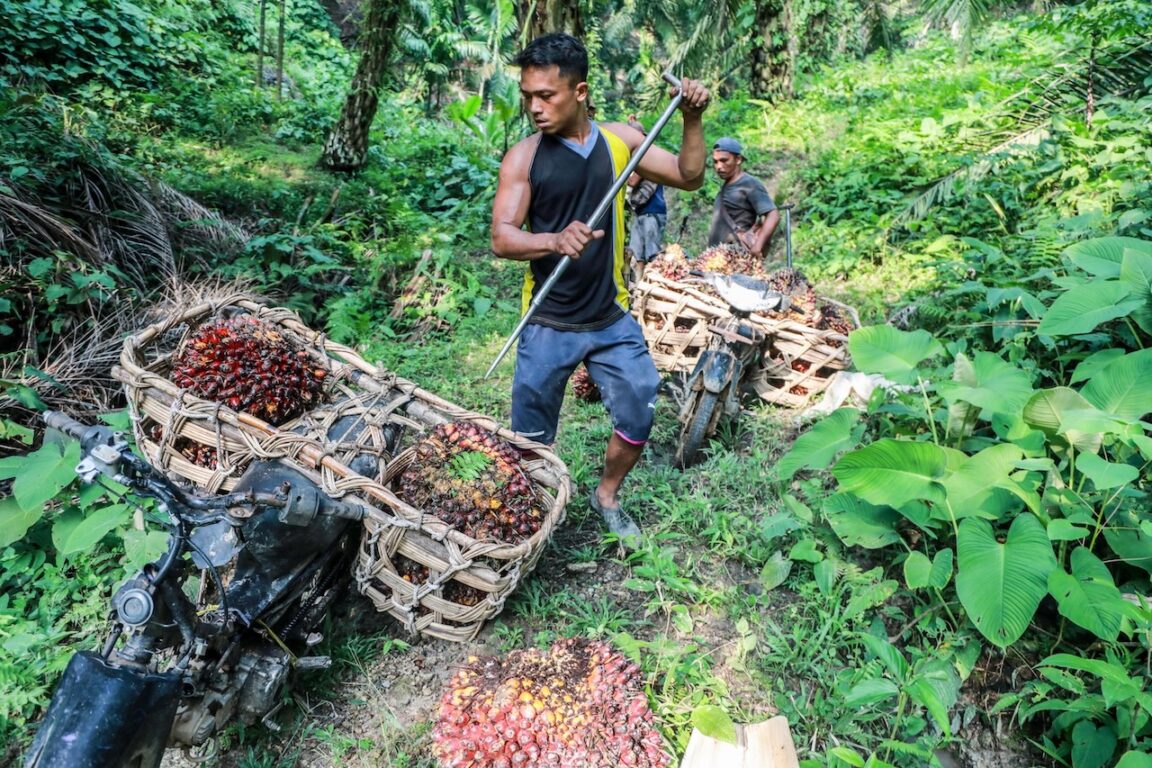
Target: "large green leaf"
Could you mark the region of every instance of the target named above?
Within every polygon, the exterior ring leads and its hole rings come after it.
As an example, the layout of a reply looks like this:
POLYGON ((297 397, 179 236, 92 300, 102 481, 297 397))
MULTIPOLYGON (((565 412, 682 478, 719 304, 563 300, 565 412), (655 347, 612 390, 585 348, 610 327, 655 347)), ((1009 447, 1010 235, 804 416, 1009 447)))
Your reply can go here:
POLYGON ((944 352, 944 347, 926 330, 918 330, 911 332, 903 331, 888 325, 866 327, 853 331, 849 337, 849 350, 855 365, 859 370, 871 373, 878 373, 899 384, 914 384, 917 379, 917 368, 924 361, 944 352))
POLYGON ((944 501, 944 489, 940 482, 948 472, 948 455, 940 448, 932 444, 897 440, 885 438, 842 457, 832 470, 842 489, 854 493, 869 503, 899 508, 911 501, 919 499, 936 502, 944 501))
POLYGON ((961 603, 980 632, 992 643, 1003 648, 1015 642, 1025 631, 1041 601, 1048 591, 1048 575, 1057 564, 1044 527, 1029 513, 1014 519, 1003 544, 999 541, 990 524, 970 517, 960 524, 957 540, 958 562, 956 589, 961 603))
POLYGON ((1034 392, 1028 374, 991 352, 976 352, 972 361, 973 384, 955 381, 939 383, 937 389, 949 404, 960 401, 969 403, 989 412, 1014 413, 1021 410, 1034 392))
MULTIPOLYGON (((1084 432, 1074 426, 1082 423, 1081 413, 1095 411, 1094 407, 1079 393, 1067 387, 1058 387, 1039 391, 1030 399, 1023 412, 1025 421, 1030 425, 1040 430, 1050 437, 1058 437, 1082 452, 1097 452, 1103 440, 1103 432, 1084 432)), ((1102 417, 1107 415, 1096 411, 1102 417)))
POLYGON ((1081 391, 1084 398, 1093 405, 1104 411, 1129 420, 1137 420, 1152 411, 1152 349, 1145 349, 1122 356, 1110 362, 1091 378, 1081 391))
POLYGON ((28 530, 43 516, 43 507, 35 507, 29 510, 22 508, 12 496, 5 498, 0 498, 0 550, 23 538, 28 530))
POLYGON ((1023 488, 1009 476, 1017 469, 1017 464, 1023 457, 1023 451, 1016 445, 1009 443, 1000 443, 991 446, 968 458, 942 481, 947 493, 947 502, 957 520, 976 515, 994 521, 1011 508, 1014 496, 1025 499, 1032 510, 1040 509, 1040 499, 1035 493, 1023 488))
POLYGON ((1110 347, 1098 351, 1081 360, 1076 366, 1073 374, 1069 380, 1070 385, 1088 380, 1104 369, 1107 365, 1125 355, 1125 349, 1116 347, 1110 347))
POLYGON ((1142 304, 1133 314, 1134 321, 1147 333, 1152 333, 1152 243, 1148 243, 1150 251, 1144 252, 1133 249, 1126 249, 1121 265, 1120 278, 1130 289, 1132 296, 1141 299, 1142 304))
POLYGON ((8 457, 0 461, 0 479, 15 478, 12 487, 12 496, 24 511, 31 512, 38 509, 76 479, 75 468, 80 458, 80 447, 77 441, 69 441, 63 445, 46 441, 41 448, 27 455, 8 457))
POLYGON ((1074 623, 1090 631, 1102 639, 1113 641, 1117 638, 1126 605, 1107 568, 1101 560, 1085 547, 1078 547, 1072 553, 1070 574, 1059 568, 1053 569, 1048 578, 1048 590, 1057 601, 1060 613, 1074 623))
POLYGON ((797 439, 787 453, 777 461, 776 470, 781 479, 788 480, 800 469, 809 468, 817 470, 826 468, 838 453, 854 448, 859 438, 858 432, 852 428, 859 422, 860 414, 855 408, 840 408, 816 424, 797 439))
POLYGON ((1121 487, 1135 481, 1139 476, 1140 470, 1128 464, 1109 462, 1093 453, 1084 453, 1076 455, 1075 467, 1091 481, 1097 491, 1121 487))
POLYGON ((873 505, 849 493, 838 493, 826 498, 823 507, 824 514, 836 535, 847 546, 858 546, 869 549, 876 549, 898 542, 900 538, 896 530, 896 524, 901 518, 899 513, 889 507, 873 505))
POLYGON ((1128 315, 1140 307, 1144 301, 1139 297, 1133 297, 1129 285, 1118 281, 1098 280, 1071 289, 1060 295, 1049 308, 1039 325, 1036 333, 1053 336, 1074 335, 1089 333, 1102 323, 1128 315))
POLYGON ((1108 725, 1098 727, 1089 720, 1082 720, 1073 727, 1072 768, 1102 768, 1110 763, 1118 742, 1115 731, 1108 725))
POLYGON ((52 536, 53 542, 60 554, 66 556, 79 552, 89 551, 109 532, 125 523, 129 515, 129 506, 124 504, 113 504, 98 510, 88 515, 72 510, 60 516, 53 525, 52 536))
POLYGON ((1115 278, 1120 276, 1125 252, 1129 250, 1145 254, 1152 255, 1152 243, 1135 238, 1123 237, 1105 237, 1078 242, 1067 247, 1063 253, 1064 257, 1083 270, 1097 277, 1106 278, 1115 278))

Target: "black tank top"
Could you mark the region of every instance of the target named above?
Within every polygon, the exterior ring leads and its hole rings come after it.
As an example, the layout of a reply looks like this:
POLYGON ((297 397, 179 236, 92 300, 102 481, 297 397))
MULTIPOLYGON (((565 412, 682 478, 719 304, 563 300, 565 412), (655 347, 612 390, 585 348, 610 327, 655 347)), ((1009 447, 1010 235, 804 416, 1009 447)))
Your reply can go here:
MULTIPOLYGON (((542 133, 529 173, 531 196, 527 223, 532 232, 559 232, 574 220, 587 221, 610 188, 618 171, 627 162, 628 148, 621 139, 600 129, 590 154, 586 159, 555 136, 542 133)), ((627 311, 628 295, 624 275, 622 214, 623 195, 622 191, 598 227, 605 230, 605 236, 590 243, 579 259, 570 264, 533 316, 531 322, 563 330, 595 330, 612 324, 627 311)), ((558 253, 530 261, 523 294, 525 308, 562 258, 558 253)))

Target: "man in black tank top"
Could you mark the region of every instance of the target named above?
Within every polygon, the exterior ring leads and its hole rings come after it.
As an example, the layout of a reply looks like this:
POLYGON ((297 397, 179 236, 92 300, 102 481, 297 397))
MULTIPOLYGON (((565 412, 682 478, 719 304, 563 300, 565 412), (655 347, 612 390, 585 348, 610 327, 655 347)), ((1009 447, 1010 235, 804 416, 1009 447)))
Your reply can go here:
MULTIPOLYGON (((596 231, 586 223, 644 137, 639 131, 619 123, 598 124, 588 118, 588 56, 581 42, 568 34, 552 33, 533 40, 516 58, 524 107, 539 131, 513 146, 503 158, 493 207, 492 248, 497 256, 529 262, 522 297, 525 309, 558 263, 567 256, 573 260, 543 301, 519 339, 512 397, 512 429, 547 445, 554 441, 567 379, 582 361, 600 390, 614 425, 600 482, 590 493, 589 503, 625 545, 634 545, 641 531, 622 509, 617 495, 623 479, 640 458, 651 429, 659 378, 638 325, 628 312, 624 253, 623 190, 596 231)), ((693 191, 703 183, 706 152, 701 117, 709 102, 709 91, 696 81, 685 79, 681 82, 683 135, 678 156, 653 145, 636 168, 642 177, 669 186, 693 191)))

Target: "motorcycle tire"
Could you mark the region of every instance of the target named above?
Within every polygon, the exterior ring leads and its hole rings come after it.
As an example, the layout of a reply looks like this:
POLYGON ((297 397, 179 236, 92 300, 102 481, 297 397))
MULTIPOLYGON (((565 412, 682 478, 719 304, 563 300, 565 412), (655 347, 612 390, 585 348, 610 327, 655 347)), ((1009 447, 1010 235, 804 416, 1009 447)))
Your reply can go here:
POLYGON ((678 468, 684 469, 696 462, 699 453, 705 442, 714 432, 721 413, 719 406, 720 394, 706 390, 699 390, 693 394, 694 400, 688 410, 688 415, 681 433, 675 463, 678 468))

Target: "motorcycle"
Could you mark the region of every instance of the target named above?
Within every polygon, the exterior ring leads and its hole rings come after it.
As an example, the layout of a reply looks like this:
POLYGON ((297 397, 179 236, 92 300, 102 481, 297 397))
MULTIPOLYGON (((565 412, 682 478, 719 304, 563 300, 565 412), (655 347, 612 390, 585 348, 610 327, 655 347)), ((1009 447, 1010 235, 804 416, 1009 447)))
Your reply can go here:
MULTIPOLYGON (((323 638, 314 630, 349 582, 364 506, 326 496, 303 472, 282 461, 254 461, 229 494, 203 497, 174 483, 133 452, 124 434, 107 427, 83 425, 62 413, 46 413, 46 424, 80 441, 83 456, 75 471, 86 484, 103 477, 125 486, 133 496, 153 499, 169 536, 167 551, 120 586, 111 601, 109 632, 100 651, 79 651, 70 661, 25 759, 24 768, 157 768, 168 746, 188 748, 198 759, 213 754, 216 734, 233 718, 250 725, 274 716, 295 672, 329 665, 327 657, 306 655, 323 638)), ((359 470, 371 476, 382 457, 361 455, 359 470)), ((360 428, 346 419, 332 426, 347 435, 360 428)), ((390 451, 400 437, 396 429, 388 435, 390 451)))
POLYGON ((771 289, 766 282, 741 274, 725 275, 692 271, 698 282, 708 284, 728 303, 730 316, 718 325, 709 325, 708 330, 713 334, 684 384, 683 391, 685 395, 680 413, 681 429, 675 459, 676 467, 685 468, 693 464, 705 442, 715 431, 721 415, 739 415, 741 391, 747 374, 756 369, 760 356, 765 334, 747 321, 752 312, 786 308, 787 296, 771 289))

